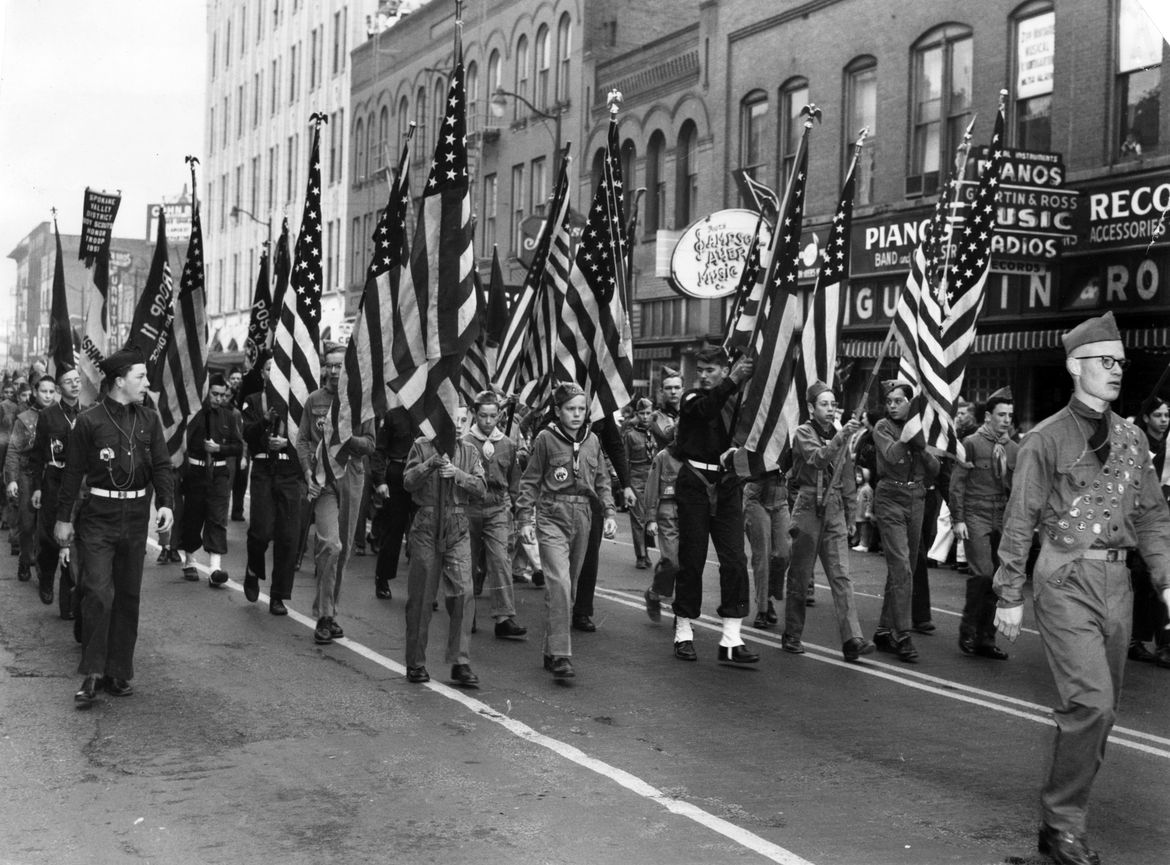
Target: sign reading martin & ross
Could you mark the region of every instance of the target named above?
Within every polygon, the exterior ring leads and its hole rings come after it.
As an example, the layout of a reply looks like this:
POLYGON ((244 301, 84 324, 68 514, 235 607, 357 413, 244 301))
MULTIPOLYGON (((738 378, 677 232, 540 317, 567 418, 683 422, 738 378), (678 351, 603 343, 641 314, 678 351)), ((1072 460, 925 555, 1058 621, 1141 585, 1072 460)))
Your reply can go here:
MULTIPOLYGON (((729 209, 715 212, 695 222, 684 231, 671 256, 670 283, 679 291, 688 296, 703 299, 719 298, 735 293, 760 215, 747 209, 729 209)), ((762 247, 766 247, 771 235, 771 227, 765 219, 760 230, 762 247)))
POLYGON ((112 230, 112 226, 120 204, 120 192, 110 193, 96 191, 87 187, 85 191, 79 259, 85 259, 87 267, 92 266, 94 260, 108 251, 112 230))

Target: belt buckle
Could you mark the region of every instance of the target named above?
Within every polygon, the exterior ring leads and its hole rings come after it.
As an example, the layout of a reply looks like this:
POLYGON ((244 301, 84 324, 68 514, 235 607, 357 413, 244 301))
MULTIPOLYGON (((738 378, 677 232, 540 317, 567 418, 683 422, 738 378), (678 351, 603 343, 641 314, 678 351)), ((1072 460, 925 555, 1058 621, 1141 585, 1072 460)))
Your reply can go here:
POLYGON ((1106 550, 1106 554, 1105 558, 1106 562, 1114 562, 1118 561, 1119 557, 1119 550, 1113 548, 1106 550))

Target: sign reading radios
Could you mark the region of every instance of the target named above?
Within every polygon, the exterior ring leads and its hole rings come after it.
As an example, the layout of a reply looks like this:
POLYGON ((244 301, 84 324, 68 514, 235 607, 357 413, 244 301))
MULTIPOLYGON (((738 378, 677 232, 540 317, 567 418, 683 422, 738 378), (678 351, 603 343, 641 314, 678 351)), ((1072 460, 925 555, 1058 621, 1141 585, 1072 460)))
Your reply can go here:
POLYGON ((94 259, 108 251, 112 231, 112 227, 120 202, 120 193, 107 193, 94 191, 87 187, 85 191, 82 228, 79 259, 85 259, 87 267, 92 265, 94 259))
MULTIPOLYGON (((727 296, 735 292, 759 217, 757 213, 744 209, 729 209, 713 213, 697 221, 685 230, 675 247, 671 258, 670 279, 675 288, 690 297, 711 299, 727 296)), ((771 227, 765 220, 761 227, 760 247, 765 249, 771 237, 771 227)))

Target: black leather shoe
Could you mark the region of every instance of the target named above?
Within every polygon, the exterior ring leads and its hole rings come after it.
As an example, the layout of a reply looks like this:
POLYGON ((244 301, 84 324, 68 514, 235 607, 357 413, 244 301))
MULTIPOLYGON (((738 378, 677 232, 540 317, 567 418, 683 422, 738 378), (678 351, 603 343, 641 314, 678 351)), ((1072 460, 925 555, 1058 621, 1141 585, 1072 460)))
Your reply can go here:
POLYGON ((974 650, 974 654, 980 657, 996 660, 1007 660, 1010 654, 993 644, 977 645, 974 650))
POLYGON ((327 619, 329 632, 332 639, 340 639, 344 637, 344 631, 336 622, 334 618, 330 617, 327 619))
POLYGON ((888 631, 876 631, 873 636, 873 641, 877 651, 885 653, 897 654, 897 650, 892 633, 888 631))
POLYGON ((329 618, 323 617, 317 621, 314 633, 314 640, 317 645, 330 645, 333 641, 329 625, 329 618))
POLYGON ((73 621, 76 617, 74 613, 71 609, 60 611, 60 619, 67 621, 73 621))
POLYGON ((770 624, 777 624, 779 620, 778 615, 775 609, 773 601, 769 600, 767 605, 767 609, 765 614, 767 623, 770 624))
POLYGON ((103 689, 112 696, 119 697, 130 696, 134 690, 132 683, 124 679, 107 676, 103 680, 102 685, 103 689))
POLYGON ((85 677, 81 687, 75 694, 75 703, 77 708, 82 709, 86 709, 90 708, 96 699, 96 695, 101 686, 102 676, 95 674, 90 674, 85 677))
POLYGON ((757 629, 766 630, 771 627, 765 612, 760 612, 754 619, 752 626, 757 629))
POLYGON ((430 681, 430 677, 428 672, 425 667, 421 666, 415 667, 408 667, 406 675, 407 681, 413 683, 425 683, 430 681))
MULTIPOLYGON (((47 588, 43 586, 39 587, 39 597, 43 604, 47 605, 51 605, 55 598, 53 585, 49 585, 47 588)), ((1155 659, 1151 653, 1151 660, 1155 659)))
POLYGON ((531 580, 532 584, 537 587, 543 587, 545 584, 545 578, 542 570, 537 570, 533 572, 531 580))
POLYGON ((548 664, 548 668, 555 679, 566 679, 575 677, 575 672, 568 657, 560 656, 554 656, 548 664))
POLYGON ((661 621, 661 599, 659 595, 651 589, 647 589, 644 593, 645 609, 648 616, 652 621, 657 622, 661 621))
POLYGON ((930 620, 913 624, 912 630, 920 634, 926 635, 930 634, 936 630, 936 625, 930 620))
POLYGON ((908 635, 899 640, 894 641, 894 651, 897 655, 899 660, 908 663, 917 663, 919 656, 918 651, 908 635))
POLYGON ((525 638, 528 632, 526 628, 517 624, 513 618, 509 617, 496 623, 494 629, 495 637, 503 639, 512 639, 517 640, 525 638))
POLYGON ((597 631, 596 626, 590 617, 585 615, 573 615, 571 625, 574 630, 590 633, 597 631))
POLYGON ((179 563, 183 560, 179 550, 171 548, 169 552, 169 561, 173 563, 179 563))
POLYGON ((974 654, 976 650, 975 636, 965 635, 959 637, 958 645, 961 652, 968 655, 974 654))
POLYGON ((693 641, 689 640, 679 641, 674 643, 674 656, 681 660, 693 662, 697 660, 697 654, 694 648, 693 641))
POLYGON ((852 638, 843 644, 842 649, 845 662, 857 662, 861 656, 872 654, 876 648, 874 644, 862 638, 852 638))
POLYGON ((1152 652, 1141 642, 1136 640, 1131 642, 1128 648, 1127 656, 1129 660, 1147 663, 1157 663, 1158 657, 1152 652))
POLYGON ((454 684, 466 687, 474 687, 478 685, 479 681, 478 677, 467 664, 458 664, 451 667, 451 679, 454 684))
POLYGON ((217 586, 225 584, 229 579, 228 573, 222 569, 215 569, 210 572, 209 577, 209 585, 217 586))
POLYGON ((375 594, 378 599, 391 599, 392 593, 389 584, 384 582, 378 582, 376 585, 375 594))
POLYGON ((200 579, 197 569, 192 566, 185 566, 182 570, 183 576, 185 580, 195 582, 200 579))
POLYGON ((636 569, 642 570, 649 569, 651 565, 649 558, 638 558, 635 565, 636 569))
POLYGON ((169 554, 169 547, 163 546, 160 550, 159 554, 156 560, 156 564, 163 565, 170 563, 171 560, 169 554))
POLYGON ((718 646, 718 661, 722 663, 739 665, 754 664, 759 662, 760 658, 759 654, 750 650, 743 644, 729 648, 729 647, 718 646))
POLYGON ((269 607, 270 614, 277 616, 284 616, 288 614, 287 608, 281 599, 277 598, 270 598, 269 607))
POLYGON ((258 600, 259 594, 259 585, 257 576, 253 572, 249 571, 245 573, 244 586, 244 595, 249 602, 254 602, 258 600))
POLYGON ((31 578, 31 569, 27 566, 22 566, 18 565, 18 581, 23 582, 28 582, 31 578))
POLYGON ((784 651, 794 654, 804 654, 806 651, 800 638, 794 637, 783 633, 781 641, 781 646, 784 651))
POLYGON ((1163 668, 1170 668, 1170 646, 1159 646, 1156 653, 1156 665, 1163 668))
POLYGON ((1038 843, 1038 852, 1050 857, 1059 865, 1099 865, 1100 861, 1098 853, 1088 847, 1084 837, 1075 835, 1070 832, 1062 832, 1045 825, 1039 830, 1038 843))
POLYGON ((816 605, 815 590, 811 589, 807 592, 805 603, 806 607, 813 607, 816 605))

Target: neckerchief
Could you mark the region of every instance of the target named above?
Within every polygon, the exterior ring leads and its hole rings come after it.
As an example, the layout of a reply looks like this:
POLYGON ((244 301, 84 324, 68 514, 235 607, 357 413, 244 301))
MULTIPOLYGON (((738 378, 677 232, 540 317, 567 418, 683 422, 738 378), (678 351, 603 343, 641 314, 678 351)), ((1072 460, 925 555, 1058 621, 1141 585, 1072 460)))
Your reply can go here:
POLYGON ((470 434, 481 443, 481 449, 485 460, 489 460, 494 456, 495 446, 493 443, 499 441, 505 437, 502 431, 498 426, 493 428, 491 433, 486 435, 481 432, 478 426, 473 424, 470 430, 470 434))
MULTIPOLYGON (((1092 409, 1073 396, 1069 404, 1069 410, 1075 417, 1084 419, 1088 422, 1091 432, 1086 438, 1086 450, 1092 452, 1102 465, 1106 463, 1110 453, 1109 436, 1109 409, 1102 412, 1092 409)), ((1078 425, 1081 429, 1083 435, 1084 427, 1078 420, 1078 425)))
POLYGON ((561 426, 559 422, 553 421, 548 424, 547 428, 556 436, 572 446, 572 465, 575 478, 579 476, 579 458, 581 446, 589 432, 589 421, 585 422, 578 432, 578 436, 575 440, 570 433, 561 426))
POLYGON ((977 429, 977 434, 993 444, 992 463, 992 473, 994 478, 1001 480, 1006 476, 1008 467, 1006 447, 1009 437, 1006 433, 1001 436, 997 435, 985 424, 977 429))

